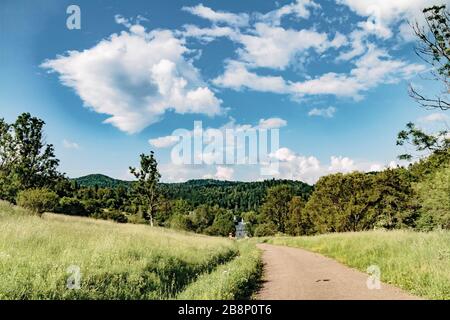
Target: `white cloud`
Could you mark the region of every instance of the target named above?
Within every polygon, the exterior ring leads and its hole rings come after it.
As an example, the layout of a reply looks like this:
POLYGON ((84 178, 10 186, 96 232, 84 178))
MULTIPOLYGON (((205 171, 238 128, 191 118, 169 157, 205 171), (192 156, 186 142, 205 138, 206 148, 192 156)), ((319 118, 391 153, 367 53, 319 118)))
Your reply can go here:
POLYGON ((183 25, 183 31, 177 32, 181 35, 185 37, 192 37, 197 38, 205 42, 210 42, 217 38, 222 37, 227 37, 233 39, 237 37, 237 31, 229 27, 215 26, 208 28, 201 28, 195 25, 183 25))
POLYGON ((287 93, 287 87, 283 78, 279 76, 260 76, 248 70, 244 63, 236 61, 229 61, 226 66, 223 74, 213 80, 213 83, 219 86, 229 88, 236 90, 239 90, 244 87, 257 91, 279 93, 287 93))
POLYGON ((447 115, 443 113, 433 113, 419 119, 420 122, 425 123, 441 122, 445 122, 450 121, 450 117, 447 115))
POLYGON ((234 173, 234 169, 230 167, 218 166, 216 168, 216 172, 214 176, 216 179, 221 180, 232 180, 233 178, 234 173))
MULTIPOLYGON (((240 34, 238 40, 244 47, 237 50, 240 58, 248 63, 253 67, 263 67, 283 70, 290 64, 297 54, 303 53, 309 49, 313 49, 317 52, 321 53, 331 46, 327 34, 311 30, 305 29, 297 30, 271 26, 263 23, 256 23, 251 34, 240 34)), ((339 45, 339 41, 334 44, 339 45)))
POLYGON ((247 14, 243 13, 239 14, 229 13, 231 12, 215 11, 210 8, 203 5, 204 4, 200 4, 193 7, 183 7, 182 9, 192 14, 208 20, 214 23, 223 23, 228 24, 234 26, 245 26, 249 23, 249 18, 247 14))
POLYGON ((280 161, 279 174, 273 176, 277 178, 300 180, 312 184, 316 183, 318 179, 322 176, 335 173, 348 173, 356 171, 365 172, 376 171, 380 171, 397 164, 393 162, 386 166, 376 162, 364 161, 357 161, 348 157, 340 156, 331 156, 328 164, 322 164, 315 156, 305 156, 297 154, 288 148, 281 148, 270 155, 271 157, 280 161))
POLYGON ((67 149, 79 149, 80 147, 78 143, 70 141, 66 139, 63 139, 62 144, 63 142, 63 147, 67 149))
MULTIPOLYGON (((176 38, 172 32, 167 30, 155 30, 147 32, 143 26, 137 25, 131 25, 129 32, 124 31, 119 34, 114 34, 100 42, 92 48, 81 51, 70 51, 66 54, 51 60, 46 60, 41 66, 52 71, 59 73, 61 82, 65 85, 74 89, 87 107, 98 113, 110 115, 105 121, 128 133, 136 133, 151 124, 159 121, 166 111, 171 110, 177 113, 200 113, 212 116, 221 113, 221 102, 209 88, 205 86, 200 77, 198 70, 184 56, 188 51, 182 40, 176 38)), ((129 23, 120 19, 116 17, 119 22, 129 23)))
POLYGON ((159 137, 154 139, 150 139, 149 142, 149 144, 157 148, 166 148, 170 147, 174 145, 179 141, 180 137, 178 136, 174 136, 168 135, 170 136, 159 137))
POLYGON ((408 79, 412 77, 416 74, 425 70, 425 66, 418 64, 411 64, 402 60, 394 59, 385 51, 369 44, 367 52, 354 63, 355 67, 347 74, 330 72, 309 80, 301 82, 289 82, 278 76, 260 76, 255 73, 248 70, 246 65, 240 62, 232 61, 227 64, 224 74, 220 76, 213 81, 215 85, 231 88, 235 90, 246 88, 258 91, 285 94, 289 94, 294 96, 317 95, 334 95, 340 97, 352 97, 355 99, 362 99, 362 93, 381 84, 389 84, 396 83, 402 79, 408 79))
POLYGON ((266 129, 272 129, 279 128, 283 127, 287 125, 287 121, 283 119, 279 118, 270 118, 266 119, 260 119, 259 124, 259 128, 266 129))
POLYGON ((345 5, 362 17, 372 17, 382 25, 388 27, 395 23, 405 19, 415 19, 421 16, 423 8, 436 4, 436 0, 398 0, 394 1, 390 0, 336 0, 337 3, 345 5))
POLYGON ((347 157, 338 156, 340 157, 332 156, 330 160, 330 164, 327 170, 331 173, 336 173, 340 172, 341 173, 345 173, 352 172, 357 170, 357 166, 355 164, 354 160, 351 159, 347 157))
POLYGON ((332 118, 334 115, 336 111, 336 108, 331 106, 331 107, 319 109, 320 108, 314 108, 308 112, 308 115, 311 116, 318 116, 328 118, 332 118))
POLYGON ((296 0, 296 1, 283 6, 279 8, 262 15, 259 17, 261 21, 269 22, 274 25, 278 25, 281 23, 281 19, 286 16, 292 15, 298 18, 308 19, 310 16, 310 9, 320 8, 320 5, 311 0, 296 0))

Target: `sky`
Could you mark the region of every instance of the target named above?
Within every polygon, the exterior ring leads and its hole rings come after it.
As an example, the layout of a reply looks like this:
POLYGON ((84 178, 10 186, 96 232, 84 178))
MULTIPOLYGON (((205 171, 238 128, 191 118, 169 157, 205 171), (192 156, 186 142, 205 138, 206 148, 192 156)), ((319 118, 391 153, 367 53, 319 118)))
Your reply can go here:
POLYGON ((422 21, 422 8, 449 1, 409 0, 340 0, 230 1, 218 0, 202 1, 79 1, 47 0, 43 1, 1 0, 0 8, 0 116, 11 122, 22 112, 28 112, 45 120, 46 142, 54 144, 61 170, 71 178, 99 172, 120 179, 132 179, 127 167, 138 165, 139 154, 154 150, 164 182, 174 182, 205 178, 251 181, 273 178, 295 179, 315 183, 320 176, 336 172, 373 171, 400 164, 395 158, 405 151, 395 145, 396 135, 410 120, 429 130, 450 123, 448 114, 422 109, 408 96, 408 85, 430 92, 440 90, 438 84, 425 80, 429 67, 414 54, 415 41, 408 22, 422 21), (199 164, 180 164, 173 161, 173 151, 181 140, 173 132, 182 129, 193 133, 195 124, 200 122, 206 135, 229 130, 274 130, 278 132, 277 148, 268 153, 269 159, 279 162, 279 171, 261 174, 261 164, 204 161, 199 164), (79 10, 72 11, 69 5, 76 5, 79 10))

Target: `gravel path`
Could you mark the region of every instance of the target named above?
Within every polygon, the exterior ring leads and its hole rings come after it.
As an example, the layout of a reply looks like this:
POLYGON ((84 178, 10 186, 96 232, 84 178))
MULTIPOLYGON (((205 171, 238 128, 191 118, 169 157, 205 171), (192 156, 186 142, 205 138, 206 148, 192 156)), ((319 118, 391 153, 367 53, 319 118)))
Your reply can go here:
POLYGON ((334 260, 315 253, 300 249, 259 243, 258 247, 263 250, 263 258, 265 269, 263 286, 256 299, 269 300, 394 300, 417 299, 419 297, 412 296, 397 288, 386 284, 381 284, 381 289, 368 289, 367 282, 369 275, 343 265, 334 260))

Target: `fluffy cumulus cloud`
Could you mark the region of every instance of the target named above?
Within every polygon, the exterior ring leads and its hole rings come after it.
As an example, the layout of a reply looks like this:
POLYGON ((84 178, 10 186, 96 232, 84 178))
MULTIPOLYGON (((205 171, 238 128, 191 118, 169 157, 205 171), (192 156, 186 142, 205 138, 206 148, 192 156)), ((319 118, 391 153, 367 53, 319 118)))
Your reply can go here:
POLYGON ((138 132, 147 126, 160 120, 164 113, 169 110, 182 114, 187 113, 199 113, 211 116, 219 114, 221 110, 221 100, 202 82, 199 72, 185 56, 188 51, 183 41, 174 36, 173 32, 166 30, 155 30, 147 32, 143 26, 136 24, 132 25, 121 17, 115 17, 123 24, 129 26, 129 31, 124 31, 119 34, 114 34, 100 42, 92 48, 81 51, 71 51, 54 59, 46 60, 41 66, 51 71, 58 73, 63 84, 74 89, 83 101, 85 106, 99 113, 109 115, 105 121, 128 133, 138 132))
MULTIPOLYGON (((263 23, 257 23, 254 27, 252 34, 241 34, 237 40, 244 46, 238 52, 242 60, 254 67, 262 67, 278 69, 284 69, 291 63, 295 56, 310 49, 314 49, 318 53, 324 52, 331 44, 327 34, 307 29, 297 30, 271 26, 263 23)), ((341 43, 336 42, 337 46, 341 43)))
POLYGON ((431 6, 436 4, 436 0, 398 0, 394 1, 390 0, 336 0, 337 3, 345 5, 362 17, 372 17, 373 20, 369 21, 369 23, 380 24, 380 27, 388 27, 395 23, 405 19, 410 20, 420 18, 423 8, 431 6))
POLYGON ((278 178, 291 179, 304 181, 313 185, 322 176, 335 173, 348 173, 356 171, 366 172, 373 171, 380 171, 390 167, 396 167, 397 164, 393 162, 387 165, 375 162, 363 161, 357 161, 348 157, 340 156, 332 156, 328 164, 322 163, 315 156, 304 156, 296 153, 288 148, 281 148, 271 154, 271 157, 280 161, 279 170, 278 174, 273 175, 278 178))

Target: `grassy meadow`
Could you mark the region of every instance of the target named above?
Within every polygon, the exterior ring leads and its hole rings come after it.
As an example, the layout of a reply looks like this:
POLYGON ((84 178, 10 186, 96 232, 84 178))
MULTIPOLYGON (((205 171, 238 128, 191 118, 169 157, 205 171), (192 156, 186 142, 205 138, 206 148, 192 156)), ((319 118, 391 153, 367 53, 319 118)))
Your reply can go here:
MULTIPOLYGON (((247 262, 254 259, 255 251, 247 248, 240 250, 241 245, 227 239, 198 235, 142 225, 122 224, 106 221, 51 214, 43 214, 42 218, 32 214, 28 211, 0 201, 0 299, 173 299, 187 287, 189 296, 203 295, 205 292, 197 293, 193 284, 198 277, 205 280, 205 275, 210 273, 214 279, 226 285, 227 295, 221 293, 221 297, 241 296, 247 280, 251 281, 254 274, 258 274, 257 264, 247 262), (74 266, 81 271, 80 289, 68 289, 67 284, 68 279, 74 279, 74 266), (225 273, 220 273, 222 266, 234 266, 235 278, 230 281, 225 273)), ((200 284, 198 289, 205 290, 200 284)))
POLYGON ((316 252, 335 259, 342 263, 365 272, 369 265, 379 265, 381 272, 381 280, 386 283, 390 283, 414 294, 429 299, 450 299, 450 231, 437 231, 426 233, 410 231, 372 231, 370 232, 362 232, 330 234, 308 237, 277 237, 267 238, 262 241, 274 244, 302 248, 316 252))

